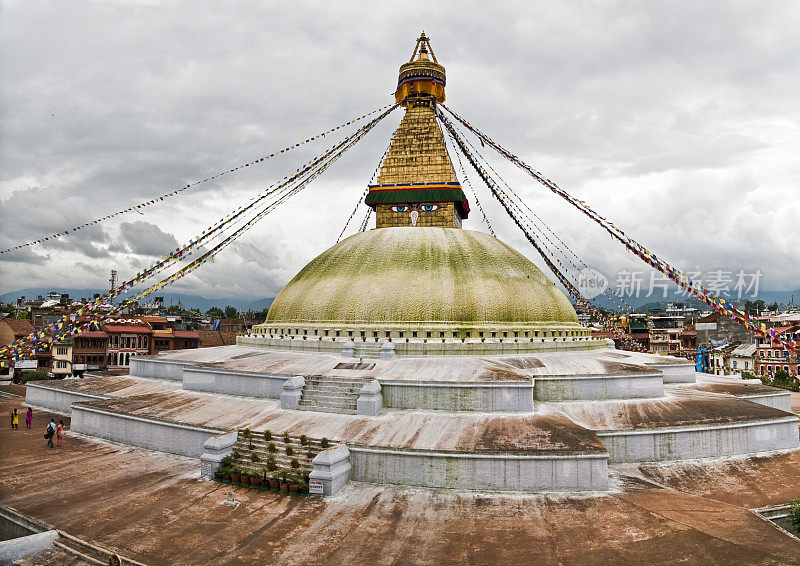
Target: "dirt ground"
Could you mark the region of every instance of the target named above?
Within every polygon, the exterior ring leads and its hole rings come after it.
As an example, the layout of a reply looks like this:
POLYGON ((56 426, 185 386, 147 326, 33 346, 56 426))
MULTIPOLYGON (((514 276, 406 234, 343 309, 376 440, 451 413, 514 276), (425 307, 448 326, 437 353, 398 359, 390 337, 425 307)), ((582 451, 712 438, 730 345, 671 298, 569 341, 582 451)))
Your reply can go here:
MULTIPOLYGON (((719 462, 619 468, 614 479, 618 489, 603 495, 499 495, 354 484, 326 500, 259 492, 200 479, 198 461, 67 435, 63 448, 48 449, 42 435, 50 415, 36 411, 33 430, 25 430, 23 397, 0 398, 0 410, 7 420, 0 429, 0 503, 47 522, 70 534, 146 564, 610 564, 800 564, 800 542, 749 510, 784 503, 800 496, 800 454, 719 462), (10 431, 8 415, 13 407, 21 408, 20 430, 10 431), (233 490, 240 506, 232 508, 222 504, 228 490, 233 490)), ((59 564, 58 553, 43 553, 36 564, 59 564)))

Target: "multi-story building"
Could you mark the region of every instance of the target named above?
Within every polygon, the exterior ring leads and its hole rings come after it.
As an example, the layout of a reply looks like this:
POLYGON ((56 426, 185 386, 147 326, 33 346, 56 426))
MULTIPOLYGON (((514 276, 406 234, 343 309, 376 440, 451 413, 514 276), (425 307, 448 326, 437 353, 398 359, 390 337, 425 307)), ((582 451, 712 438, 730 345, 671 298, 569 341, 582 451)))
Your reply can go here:
POLYGON ((742 325, 732 320, 731 318, 720 313, 714 313, 705 317, 696 320, 694 328, 697 332, 697 347, 717 346, 737 342, 744 344, 753 342, 755 338, 755 333, 742 325))
POLYGON ((153 332, 152 339, 151 354, 167 350, 172 350, 196 348, 200 346, 200 337, 198 331, 189 331, 180 329, 183 320, 179 317, 145 316, 140 319, 150 326, 153 332))
MULTIPOLYGON (((800 364, 798 357, 782 347, 779 341, 764 337, 760 337, 756 338, 757 350, 758 375, 772 376, 777 371, 782 370, 788 373, 797 380, 798 376, 798 368, 800 364)), ((777 334, 783 336, 793 336, 795 340, 800 339, 800 327, 794 326, 772 328, 777 334)))
POLYGON ((73 372, 100 369, 105 369, 108 364, 108 333, 99 331, 88 331, 78 335, 73 340, 73 372))
POLYGON ((52 372, 55 378, 62 378, 73 374, 72 364, 73 354, 73 343, 71 339, 67 339, 53 344, 52 351, 52 372))
POLYGON ((129 368, 131 357, 149 355, 151 346, 153 330, 144 321, 138 319, 119 319, 107 322, 101 329, 108 335, 108 347, 106 357, 107 367, 112 368, 129 368))
POLYGON ((684 316, 651 316, 648 321, 649 339, 651 352, 655 354, 681 356, 681 333, 683 332, 684 316))

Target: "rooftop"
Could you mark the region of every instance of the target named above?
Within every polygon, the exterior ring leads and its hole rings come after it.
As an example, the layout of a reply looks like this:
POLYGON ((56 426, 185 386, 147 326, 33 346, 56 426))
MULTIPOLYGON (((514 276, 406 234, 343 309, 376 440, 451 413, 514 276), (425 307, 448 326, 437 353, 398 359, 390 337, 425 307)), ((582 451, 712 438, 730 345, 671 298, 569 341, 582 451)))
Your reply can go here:
MULTIPOLYGON (((615 491, 601 495, 502 495, 353 484, 335 496, 327 499, 290 497, 197 479, 197 461, 67 435, 64 449, 47 451, 38 429, 13 431, 0 428, 0 502, 76 536, 142 563, 219 564, 388 564, 412 557, 416 563, 525 564, 534 556, 541 565, 596 563, 637 566, 644 563, 761 564, 796 564, 800 543, 750 509, 782 504, 800 496, 800 452, 728 461, 615 467, 615 491), (227 490, 233 490, 239 507, 221 505, 227 490), (57 469, 59 482, 51 481, 57 469)), ((64 564, 62 555, 48 559, 45 553, 32 562, 45 565, 64 564)), ((0 408, 6 415, 12 406, 21 407, 21 399, 3 399, 0 408)), ((50 416, 37 411, 34 424, 43 424, 50 416)))

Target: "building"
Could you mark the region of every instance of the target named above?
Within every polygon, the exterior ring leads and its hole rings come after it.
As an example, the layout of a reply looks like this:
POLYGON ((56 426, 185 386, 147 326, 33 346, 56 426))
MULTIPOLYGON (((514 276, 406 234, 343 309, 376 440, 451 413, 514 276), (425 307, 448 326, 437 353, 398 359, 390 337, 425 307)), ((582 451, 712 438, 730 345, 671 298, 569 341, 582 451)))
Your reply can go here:
POLYGON ((647 351, 650 351, 650 335, 648 325, 648 317, 646 314, 634 313, 628 313, 623 319, 623 329, 647 351))
MULTIPOLYGON (((774 375, 777 371, 782 370, 786 372, 796 380, 798 377, 798 367, 800 363, 797 356, 792 355, 791 352, 783 348, 778 340, 774 341, 766 337, 758 337, 755 342, 757 346, 757 353, 758 375, 769 376, 774 375)), ((789 326, 785 327, 772 328, 779 335, 786 336, 793 335, 796 340, 800 339, 800 327, 796 326, 789 326)))
POLYGON ((242 318, 224 318, 214 322, 212 329, 227 333, 234 333, 238 334, 247 331, 247 322, 242 318))
POLYGON ((681 343, 681 335, 683 331, 684 316, 651 316, 648 321, 650 351, 655 354, 680 356, 682 352, 681 343))
POLYGON ((99 370, 106 369, 108 365, 108 334, 100 330, 83 332, 73 338, 73 372, 92 370, 99 370))
POLYGON ((148 355, 151 351, 153 329, 140 319, 118 319, 106 323, 101 329, 108 335, 108 345, 106 357, 107 368, 124 368, 129 366, 131 357, 148 355))
POLYGON ((190 331, 182 329, 183 326, 181 317, 173 316, 143 316, 138 318, 151 328, 153 332, 150 353, 157 353, 161 351, 196 348, 200 346, 200 337, 197 331, 190 331))
POLYGON ((734 321, 731 318, 720 313, 715 313, 696 320, 694 328, 697 332, 697 347, 715 346, 737 342, 742 343, 752 343, 755 338, 755 333, 734 321))
POLYGON ((695 330, 684 327, 680 335, 681 346, 681 355, 689 359, 694 359, 696 356, 698 351, 697 340, 697 331, 695 330))
POLYGON ((0 320, 0 347, 5 346, 13 342, 30 334, 35 330, 30 320, 25 319, 9 318, 7 317, 0 320))
POLYGON ((52 350, 52 372, 55 378, 62 378, 73 375, 73 343, 71 338, 55 343, 52 350))
POLYGON ((740 375, 744 372, 756 374, 757 352, 757 346, 754 342, 748 344, 742 344, 737 346, 731 350, 729 358, 730 362, 729 367, 731 374, 740 375))

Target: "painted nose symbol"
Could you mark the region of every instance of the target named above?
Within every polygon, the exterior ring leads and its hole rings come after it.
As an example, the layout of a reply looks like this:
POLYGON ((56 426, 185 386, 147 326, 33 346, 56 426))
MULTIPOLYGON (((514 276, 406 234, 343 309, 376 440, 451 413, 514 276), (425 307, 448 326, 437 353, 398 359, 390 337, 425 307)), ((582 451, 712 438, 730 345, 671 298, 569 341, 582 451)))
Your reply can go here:
POLYGON ((415 210, 410 213, 411 218, 412 226, 416 226, 418 221, 419 213, 417 210, 415 210))

